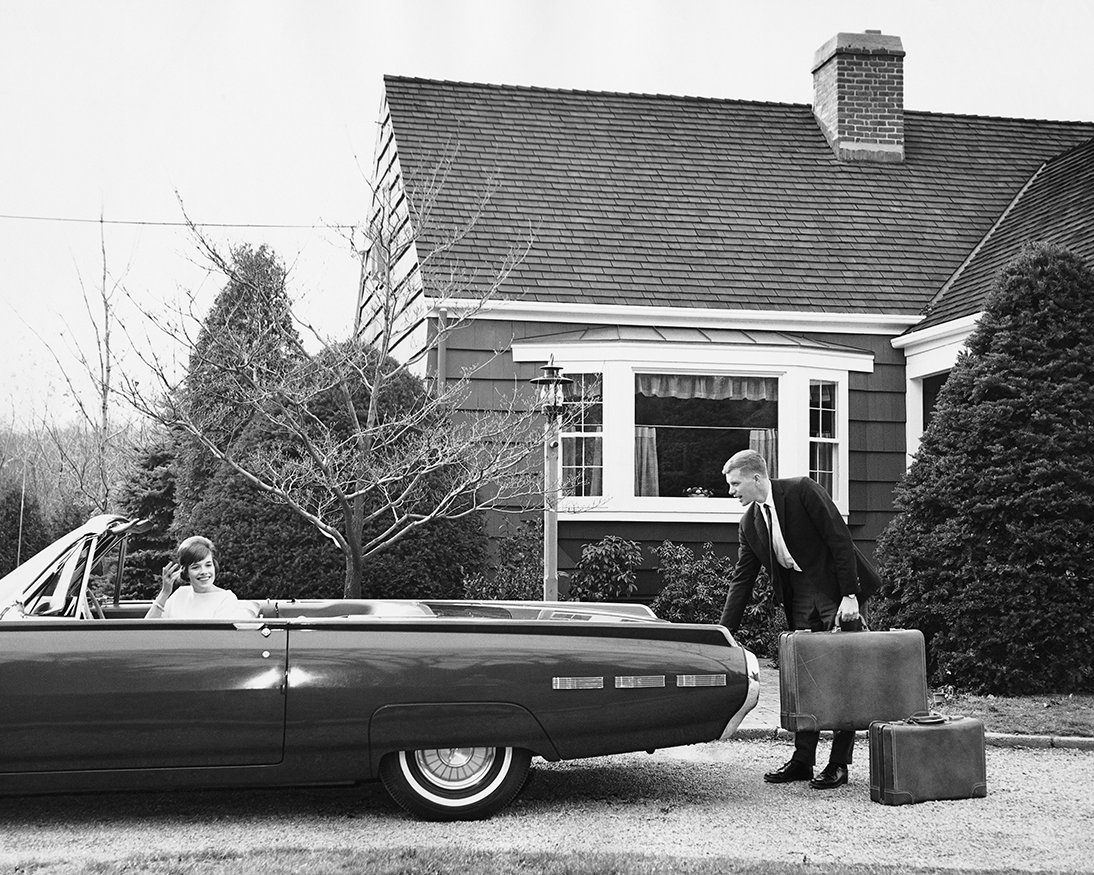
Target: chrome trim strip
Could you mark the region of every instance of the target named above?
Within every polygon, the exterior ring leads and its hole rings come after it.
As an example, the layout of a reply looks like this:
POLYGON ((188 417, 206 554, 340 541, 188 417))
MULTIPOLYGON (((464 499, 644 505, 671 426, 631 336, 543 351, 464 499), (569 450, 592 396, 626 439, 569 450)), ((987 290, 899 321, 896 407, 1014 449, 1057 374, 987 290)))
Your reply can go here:
POLYGON ((726 686, 727 680, 726 674, 699 674, 677 675, 675 684, 679 687, 707 687, 726 686))
POLYGON ((620 689, 657 688, 665 687, 666 680, 664 675, 648 675, 646 676, 617 676, 615 679, 615 688, 620 689))
POLYGON ((552 680, 552 688, 556 690, 600 689, 604 688, 604 677, 554 677, 552 680))

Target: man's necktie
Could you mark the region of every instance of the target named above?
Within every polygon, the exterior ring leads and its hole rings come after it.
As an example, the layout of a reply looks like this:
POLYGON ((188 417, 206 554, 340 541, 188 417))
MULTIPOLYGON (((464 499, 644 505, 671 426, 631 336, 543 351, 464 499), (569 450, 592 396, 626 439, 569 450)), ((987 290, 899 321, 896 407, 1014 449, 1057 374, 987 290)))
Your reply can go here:
POLYGON ((763 518, 767 528, 769 560, 768 570, 770 575, 774 578, 776 563, 776 557, 774 545, 774 532, 772 519, 770 513, 770 507, 766 504, 761 505, 763 518))

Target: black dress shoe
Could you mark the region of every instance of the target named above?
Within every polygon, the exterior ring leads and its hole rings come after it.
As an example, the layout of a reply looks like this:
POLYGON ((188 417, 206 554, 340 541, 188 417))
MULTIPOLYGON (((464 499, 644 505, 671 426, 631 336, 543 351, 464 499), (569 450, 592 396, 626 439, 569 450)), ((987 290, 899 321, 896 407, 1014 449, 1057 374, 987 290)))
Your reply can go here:
POLYGON ((816 777, 810 781, 810 787, 814 789, 831 789, 848 783, 848 769, 846 765, 836 764, 829 763, 816 777))
POLYGON ((813 777, 813 770, 811 766, 796 760, 791 759, 777 770, 764 774, 764 782, 780 784, 798 781, 810 781, 813 777))

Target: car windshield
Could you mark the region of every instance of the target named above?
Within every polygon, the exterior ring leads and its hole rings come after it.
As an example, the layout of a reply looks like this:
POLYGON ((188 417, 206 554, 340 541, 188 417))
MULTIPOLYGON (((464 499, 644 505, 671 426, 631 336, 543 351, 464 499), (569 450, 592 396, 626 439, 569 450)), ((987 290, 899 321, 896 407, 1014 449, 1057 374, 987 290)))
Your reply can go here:
POLYGON ((102 594, 114 580, 120 555, 117 521, 126 522, 121 518, 104 516, 92 520, 85 526, 54 542, 0 580, 0 617, 12 604, 21 603, 25 614, 54 615, 75 615, 80 590, 87 570, 89 557, 94 557, 90 583, 102 594))
POLYGON ((93 541, 89 538, 82 541, 62 556, 57 563, 48 570, 25 595, 23 602, 24 613, 36 615, 54 615, 71 614, 76 602, 83 579, 93 541))

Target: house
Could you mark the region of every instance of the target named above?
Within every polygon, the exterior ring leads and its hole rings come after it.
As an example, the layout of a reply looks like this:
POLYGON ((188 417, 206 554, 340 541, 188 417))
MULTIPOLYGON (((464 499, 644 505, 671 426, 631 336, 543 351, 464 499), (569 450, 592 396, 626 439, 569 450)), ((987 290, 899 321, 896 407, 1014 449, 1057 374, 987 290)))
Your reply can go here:
MULTIPOLYGON (((1093 124, 979 117, 903 109, 903 49, 900 38, 871 31, 829 39, 813 58, 813 106, 647 94, 617 94, 386 77, 376 161, 376 183, 407 224, 427 214, 442 221, 408 249, 400 272, 417 301, 405 313, 394 355, 419 353, 438 323, 472 306, 417 270, 420 257, 440 244, 470 279, 492 276, 512 242, 531 229, 531 246, 484 310, 428 357, 425 373, 435 380, 474 369, 476 404, 487 406, 535 376, 552 357, 574 381, 585 415, 562 439, 562 471, 567 493, 558 510, 559 567, 573 566, 583 546, 611 533, 644 543, 649 562, 640 584, 646 597, 658 586, 649 549, 666 540, 734 551, 741 504, 727 496, 720 466, 735 451, 749 446, 764 452, 778 476, 811 475, 828 489, 867 554, 892 515, 892 491, 914 451, 935 394, 974 323, 994 274, 1026 237, 1045 234, 1091 249, 1093 124), (1086 184, 1069 220, 1057 213, 1081 170, 1086 184)), ((358 303, 359 333, 369 339, 383 317, 364 282, 358 303)))

